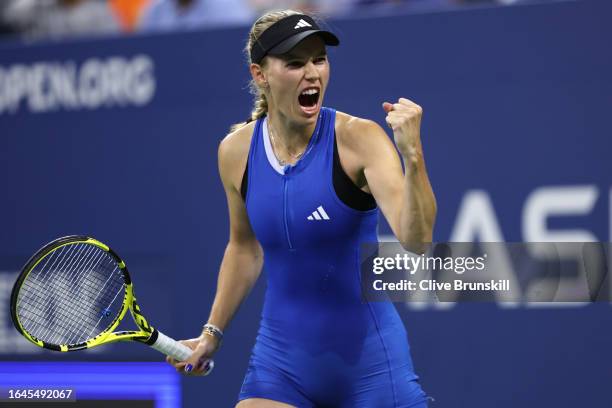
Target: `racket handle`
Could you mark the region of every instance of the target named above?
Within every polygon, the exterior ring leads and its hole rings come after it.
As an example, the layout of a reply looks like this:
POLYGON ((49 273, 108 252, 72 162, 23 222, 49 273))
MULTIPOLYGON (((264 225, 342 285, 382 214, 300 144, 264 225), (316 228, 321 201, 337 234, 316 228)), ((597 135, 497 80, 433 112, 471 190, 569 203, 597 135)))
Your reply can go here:
MULTIPOLYGON (((158 351, 179 361, 184 361, 188 359, 193 352, 193 350, 179 342, 169 337, 158 331, 158 335, 156 341, 150 346, 158 351)), ((208 360, 203 375, 208 375, 214 367, 214 360, 208 360)))

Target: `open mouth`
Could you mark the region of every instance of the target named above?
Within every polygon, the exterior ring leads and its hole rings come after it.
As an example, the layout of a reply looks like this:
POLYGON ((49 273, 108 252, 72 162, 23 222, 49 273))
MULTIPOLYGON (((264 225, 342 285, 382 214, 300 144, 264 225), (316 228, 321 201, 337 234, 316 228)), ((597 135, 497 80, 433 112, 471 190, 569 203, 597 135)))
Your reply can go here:
POLYGON ((315 88, 306 89, 299 95, 298 100, 299 104, 304 108, 311 108, 316 107, 319 99, 320 94, 319 89, 315 88))

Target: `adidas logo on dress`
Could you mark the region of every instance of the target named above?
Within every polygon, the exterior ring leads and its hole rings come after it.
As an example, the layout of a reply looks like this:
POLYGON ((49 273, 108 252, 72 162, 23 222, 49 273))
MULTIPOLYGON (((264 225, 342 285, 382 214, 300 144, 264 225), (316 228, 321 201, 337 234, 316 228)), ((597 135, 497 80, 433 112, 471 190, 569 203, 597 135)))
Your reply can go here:
POLYGON ((313 27, 309 23, 302 19, 301 18, 295 26, 294 29, 296 29, 304 27, 313 27))
POLYGON ((330 220, 330 218, 322 206, 319 206, 311 215, 306 218, 311 221, 314 220, 319 220, 317 221, 326 220, 330 220))

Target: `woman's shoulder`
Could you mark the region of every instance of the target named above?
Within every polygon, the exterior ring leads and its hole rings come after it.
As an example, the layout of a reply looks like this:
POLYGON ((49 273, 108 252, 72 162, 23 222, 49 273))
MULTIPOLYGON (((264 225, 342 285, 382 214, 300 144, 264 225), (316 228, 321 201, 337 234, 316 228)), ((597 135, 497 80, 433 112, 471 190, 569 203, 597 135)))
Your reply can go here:
POLYGON ((246 166, 251 140, 256 121, 253 121, 231 132, 224 137, 219 146, 218 155, 218 161, 219 169, 222 178, 230 181, 235 187, 239 188, 246 166))
POLYGON ((385 131, 375 121, 351 115, 337 110, 336 115, 335 129, 338 142, 345 146, 359 150, 366 148, 371 143, 381 136, 386 136, 385 131))
POLYGON ((238 160, 242 158, 246 159, 249 151, 251 140, 256 122, 252 121, 241 127, 227 134, 222 140, 219 147, 219 156, 233 160, 238 160))

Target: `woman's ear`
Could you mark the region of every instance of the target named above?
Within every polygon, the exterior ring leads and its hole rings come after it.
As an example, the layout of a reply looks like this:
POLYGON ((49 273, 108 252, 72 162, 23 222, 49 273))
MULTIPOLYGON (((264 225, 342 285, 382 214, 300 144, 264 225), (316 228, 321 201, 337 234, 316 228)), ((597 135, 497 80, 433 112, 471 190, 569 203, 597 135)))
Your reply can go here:
POLYGON ((250 63, 250 71, 253 79, 259 88, 266 88, 268 87, 268 83, 266 79, 264 74, 263 69, 259 64, 252 63, 251 65, 250 63))

